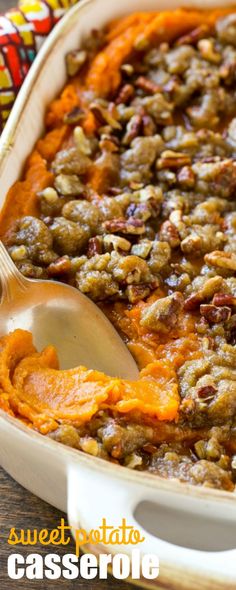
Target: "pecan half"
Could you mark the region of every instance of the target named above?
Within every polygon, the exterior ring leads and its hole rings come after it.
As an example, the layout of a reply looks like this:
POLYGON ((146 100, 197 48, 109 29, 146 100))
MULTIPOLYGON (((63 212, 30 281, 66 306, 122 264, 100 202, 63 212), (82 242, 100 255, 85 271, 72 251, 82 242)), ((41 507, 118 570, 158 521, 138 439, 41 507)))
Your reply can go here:
POLYGON ((197 293, 190 295, 186 300, 184 304, 184 309, 187 311, 193 311, 197 309, 199 307, 203 300, 201 294, 202 293, 197 293))
POLYGON ((205 317, 209 323, 219 323, 224 322, 229 320, 231 315, 231 310, 230 308, 226 306, 220 307, 210 304, 202 304, 204 305, 200 305, 200 311, 201 315, 205 317))
POLYGON ((135 82, 135 86, 141 89, 147 93, 154 94, 162 91, 161 87, 157 84, 144 76, 139 76, 135 82))
POLYGON ((236 297, 232 296, 234 295, 223 293, 216 293, 214 296, 212 301, 213 305, 221 307, 222 306, 236 306, 236 297))
POLYGON ((50 264, 47 269, 48 275, 53 277, 54 276, 58 276, 66 274, 70 272, 71 270, 71 261, 69 257, 65 255, 65 256, 59 258, 50 264))
POLYGON ((90 238, 88 242, 87 257, 89 258, 91 258, 96 254, 102 255, 102 238, 97 236, 90 238))
POLYGON ((191 164, 191 157, 186 154, 169 150, 163 151, 160 157, 157 161, 157 169, 160 170, 168 168, 173 169, 177 169, 184 166, 191 164))
POLYGON ((125 84, 120 90, 118 95, 115 101, 115 104, 119 105, 120 104, 128 104, 133 97, 134 97, 134 92, 135 94, 134 88, 132 84, 125 84))
POLYGON ((118 233, 136 235, 140 235, 144 233, 146 229, 144 224, 141 220, 130 217, 129 219, 121 219, 123 218, 108 220, 103 223, 104 229, 110 233, 118 233))

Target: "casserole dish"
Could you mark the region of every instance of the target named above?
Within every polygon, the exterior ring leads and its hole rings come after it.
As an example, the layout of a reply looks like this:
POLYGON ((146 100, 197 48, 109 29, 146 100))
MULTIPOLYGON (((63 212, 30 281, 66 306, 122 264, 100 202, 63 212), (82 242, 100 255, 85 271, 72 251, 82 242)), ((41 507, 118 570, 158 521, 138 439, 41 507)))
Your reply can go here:
MULTIPOLYGON (((124 517, 131 526, 136 520, 143 525, 145 540, 141 550, 145 553, 157 553, 160 559, 160 576, 157 586, 179 588, 233 588, 236 580, 234 541, 234 526, 236 515, 234 494, 193 488, 174 481, 166 481, 147 475, 145 482, 140 473, 131 473, 115 466, 106 464, 101 461, 61 447, 60 454, 56 443, 44 439, 5 415, 1 415, 1 460, 3 467, 25 487, 64 511, 68 495, 68 513, 70 524, 89 530, 98 527, 104 517, 116 527, 124 517), (96 507, 94 503, 94 480, 96 476, 96 507), (115 505, 117 514, 112 514, 115 505)), ((42 132, 45 107, 59 91, 65 80, 64 55, 78 44, 94 28, 100 28, 109 20, 135 10, 167 9, 165 3, 153 1, 144 3, 131 0, 128 4, 122 0, 116 8, 107 5, 106 0, 85 1, 73 9, 58 26, 46 44, 31 71, 2 137, 0 149, 1 193, 1 206, 9 188, 19 176, 25 159, 42 132), (51 71, 55 74, 51 82, 51 71)), ((207 8, 220 6, 220 3, 208 1, 207 8)), ((169 9, 178 7, 177 1, 167 3, 169 9)), ((188 1, 185 6, 199 6, 197 2, 188 1)), ((117 547, 111 547, 111 552, 120 551, 117 547)))

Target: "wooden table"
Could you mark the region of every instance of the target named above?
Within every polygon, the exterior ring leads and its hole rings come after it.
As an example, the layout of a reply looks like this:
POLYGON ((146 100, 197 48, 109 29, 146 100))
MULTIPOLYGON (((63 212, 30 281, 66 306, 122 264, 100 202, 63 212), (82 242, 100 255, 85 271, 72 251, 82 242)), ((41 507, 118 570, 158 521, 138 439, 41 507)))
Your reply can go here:
MULTIPOLYGON (((12 590, 15 586, 19 590, 31 590, 35 588, 38 590, 46 590, 50 585, 50 590, 56 590, 60 589, 67 590, 73 587, 82 590, 88 589, 89 590, 132 590, 133 586, 119 582, 110 578, 106 581, 85 581, 80 579, 73 581, 67 581, 62 578, 58 581, 36 581, 32 582, 26 579, 15 581, 10 580, 7 575, 7 559, 10 554, 16 552, 7 544, 7 540, 10 528, 14 526, 17 529, 36 528, 39 530, 43 528, 52 529, 58 525, 63 514, 58 511, 25 490, 8 476, 3 469, 0 469, 0 586, 1 590, 12 590)), ((0 12, 15 5, 17 0, 0 0, 0 12)), ((42 552, 42 546, 35 546, 33 551, 42 554, 49 552, 55 552, 55 548, 45 548, 42 552)), ((30 552, 27 548, 20 547, 20 554, 25 555, 30 552)), ((69 553, 74 551, 74 546, 72 544, 65 549, 69 553)), ((56 548, 57 553, 63 555, 65 550, 56 548)))

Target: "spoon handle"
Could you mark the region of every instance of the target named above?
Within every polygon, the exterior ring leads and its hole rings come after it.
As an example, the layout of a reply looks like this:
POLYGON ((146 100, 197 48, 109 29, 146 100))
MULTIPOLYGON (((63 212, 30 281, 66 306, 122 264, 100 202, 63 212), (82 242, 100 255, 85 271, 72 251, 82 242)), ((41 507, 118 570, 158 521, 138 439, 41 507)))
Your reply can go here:
POLYGON ((20 272, 15 265, 2 242, 0 240, 0 272, 1 294, 1 304, 4 300, 10 301, 16 297, 17 292, 27 289, 27 280, 20 272))

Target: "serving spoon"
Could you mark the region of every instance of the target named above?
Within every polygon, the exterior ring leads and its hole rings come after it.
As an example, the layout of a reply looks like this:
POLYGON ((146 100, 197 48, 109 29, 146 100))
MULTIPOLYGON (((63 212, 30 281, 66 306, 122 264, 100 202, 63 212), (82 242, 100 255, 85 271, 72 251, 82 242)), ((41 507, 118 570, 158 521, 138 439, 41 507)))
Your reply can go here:
POLYGON ((102 371, 111 376, 132 379, 137 379, 138 371, 136 363, 115 329, 97 305, 75 288, 56 281, 44 280, 34 280, 25 278, 16 267, 6 250, 2 242, 0 240, 0 279, 2 290, 0 305, 0 337, 18 328, 32 332, 35 346, 40 351, 47 345, 54 345, 57 349, 61 369, 67 369, 81 365, 102 371))

